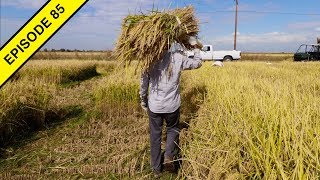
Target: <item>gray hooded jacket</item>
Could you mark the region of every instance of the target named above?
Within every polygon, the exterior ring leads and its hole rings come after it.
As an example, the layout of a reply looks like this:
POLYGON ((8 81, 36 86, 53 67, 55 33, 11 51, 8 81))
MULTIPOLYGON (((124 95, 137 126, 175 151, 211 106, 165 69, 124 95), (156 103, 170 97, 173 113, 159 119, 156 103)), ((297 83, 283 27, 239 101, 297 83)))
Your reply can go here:
POLYGON ((177 110, 181 106, 180 92, 179 88, 181 71, 184 70, 196 69, 200 67, 202 62, 199 49, 195 49, 194 58, 188 58, 180 52, 172 52, 168 51, 161 60, 158 61, 148 73, 143 73, 141 77, 140 86, 140 96, 141 100, 148 104, 149 110, 155 113, 171 113, 177 110))

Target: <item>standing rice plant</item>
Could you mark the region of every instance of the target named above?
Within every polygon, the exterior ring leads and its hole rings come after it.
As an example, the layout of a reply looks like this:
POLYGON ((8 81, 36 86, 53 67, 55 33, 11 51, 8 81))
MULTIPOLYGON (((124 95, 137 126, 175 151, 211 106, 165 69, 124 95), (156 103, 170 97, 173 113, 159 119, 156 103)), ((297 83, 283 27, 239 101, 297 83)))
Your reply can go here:
POLYGON ((17 81, 19 82, 8 83, 1 89, 0 94, 0 147, 6 146, 8 144, 18 135, 22 135, 45 126, 49 104, 52 97, 51 92, 55 91, 55 87, 52 85, 43 84, 42 82, 37 82, 17 81))
POLYGON ((139 78, 137 74, 135 74, 134 68, 126 68, 115 72, 105 79, 102 86, 97 87, 94 92, 94 95, 96 103, 96 107, 98 111, 102 113, 102 114, 106 119, 110 118, 121 117, 125 117, 129 115, 142 113, 139 102, 139 78))
POLYGON ((65 115, 70 111, 65 109, 63 102, 64 102, 66 98, 60 99, 58 91, 63 88, 59 87, 58 85, 87 79, 98 74, 96 70, 96 61, 90 62, 70 61, 66 62, 60 61, 31 61, 17 74, 15 76, 12 81, 7 83, 0 91, 0 146, 3 147, 5 145, 10 144, 12 139, 16 138, 17 136, 26 134, 42 128, 65 115), (58 98, 58 102, 52 102, 58 98))
POLYGON ((223 68, 207 70, 195 75, 206 80, 205 85, 208 91, 203 106, 200 110, 197 118, 191 124, 186 137, 189 141, 183 145, 183 153, 186 160, 182 169, 182 176, 197 179, 319 179, 320 165, 320 135, 320 95, 319 91, 320 85, 317 79, 320 75, 320 66, 316 63, 279 63, 270 65, 263 63, 244 63, 228 64, 223 68), (206 77, 210 73, 210 80, 206 77))
POLYGON ((123 20, 122 27, 122 31, 117 42, 115 50, 115 56, 118 60, 130 63, 133 60, 137 60, 142 63, 142 69, 148 70, 152 65, 154 63, 162 57, 165 51, 167 51, 172 43, 177 42, 189 49, 193 48, 188 44, 189 36, 196 36, 199 30, 198 25, 198 21, 195 17, 193 7, 189 6, 184 8, 180 8, 170 11, 159 12, 157 11, 153 11, 149 14, 133 15, 129 15, 123 20))
POLYGON ((29 62, 26 66, 13 77, 13 80, 17 80, 40 81, 44 83, 61 84, 69 83, 77 81, 82 81, 98 75, 97 70, 97 65, 95 61, 87 61, 85 62, 77 60, 63 61, 33 61, 29 62))

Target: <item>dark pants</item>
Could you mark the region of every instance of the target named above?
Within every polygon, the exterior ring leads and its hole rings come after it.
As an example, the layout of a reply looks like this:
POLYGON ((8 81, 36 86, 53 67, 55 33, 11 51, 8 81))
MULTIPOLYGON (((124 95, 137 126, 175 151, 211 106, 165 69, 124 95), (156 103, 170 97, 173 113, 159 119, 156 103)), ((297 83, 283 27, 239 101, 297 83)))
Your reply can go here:
POLYGON ((165 156, 172 158, 179 152, 178 148, 179 134, 180 131, 178 127, 180 114, 180 108, 178 108, 175 112, 171 113, 154 113, 149 110, 148 109, 149 119, 150 133, 151 155, 151 165, 154 171, 155 170, 160 171, 161 169, 161 144, 162 130, 163 122, 165 119, 166 123, 167 137, 165 151, 165 156))

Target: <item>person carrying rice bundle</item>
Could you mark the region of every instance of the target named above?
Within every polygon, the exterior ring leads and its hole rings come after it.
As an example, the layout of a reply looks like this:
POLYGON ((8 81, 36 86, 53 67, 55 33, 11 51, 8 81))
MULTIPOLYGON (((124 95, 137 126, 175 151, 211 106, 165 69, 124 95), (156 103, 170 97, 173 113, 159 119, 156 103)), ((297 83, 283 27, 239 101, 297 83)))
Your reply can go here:
POLYGON ((124 21, 123 30, 117 45, 117 57, 125 61, 130 62, 135 59, 139 61, 142 68, 142 72, 140 86, 140 96, 142 108, 147 111, 149 118, 151 153, 151 164, 153 171, 155 177, 159 177, 164 169, 171 172, 176 172, 177 168, 174 162, 174 158, 178 155, 179 151, 178 146, 180 129, 178 127, 179 122, 181 101, 179 88, 181 71, 184 70, 196 69, 201 67, 200 49, 202 45, 196 37, 198 30, 198 21, 194 18, 192 6, 187 8, 177 9, 167 12, 152 12, 149 16, 145 15, 128 16, 124 21), (167 136, 164 157, 162 162, 161 149, 161 143, 162 129, 165 120, 167 136), (182 47, 189 50, 193 49, 195 53, 193 58, 189 58, 179 49, 174 48, 178 44, 182 47))

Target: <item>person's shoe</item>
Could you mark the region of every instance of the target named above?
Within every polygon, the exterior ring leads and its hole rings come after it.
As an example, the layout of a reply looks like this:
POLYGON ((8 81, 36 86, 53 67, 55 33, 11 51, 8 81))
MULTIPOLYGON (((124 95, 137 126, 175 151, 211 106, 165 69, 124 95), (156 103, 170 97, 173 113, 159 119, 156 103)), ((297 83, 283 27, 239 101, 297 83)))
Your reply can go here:
POLYGON ((165 155, 163 166, 165 171, 168 171, 172 173, 176 172, 175 164, 174 164, 173 160, 174 159, 166 156, 165 155))
POLYGON ((153 170, 153 175, 155 179, 157 179, 161 177, 161 171, 155 170, 153 170))

